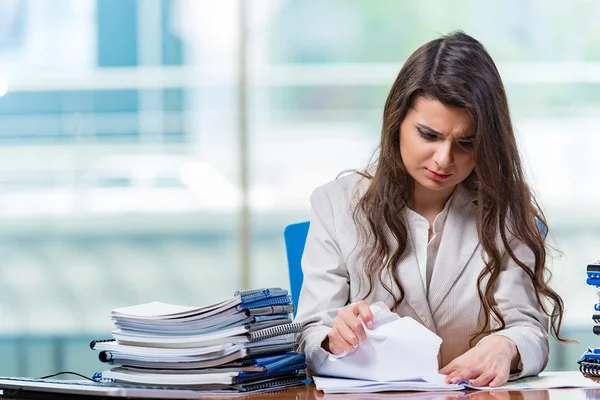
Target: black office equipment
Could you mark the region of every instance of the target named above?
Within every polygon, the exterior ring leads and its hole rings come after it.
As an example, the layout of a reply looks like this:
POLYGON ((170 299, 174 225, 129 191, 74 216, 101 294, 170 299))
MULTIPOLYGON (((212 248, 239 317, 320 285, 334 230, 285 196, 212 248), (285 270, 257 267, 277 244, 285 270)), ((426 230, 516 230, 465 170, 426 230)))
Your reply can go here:
MULTIPOLYGON (((599 301, 594 306, 594 311, 597 311, 592 315, 592 319, 596 325, 592 327, 593 334, 600 335, 600 261, 588 265, 586 270, 587 276, 586 282, 588 285, 596 287, 598 289, 599 301)), ((581 373, 587 376, 600 376, 600 347, 588 348, 581 356, 577 362, 578 362, 581 373)))

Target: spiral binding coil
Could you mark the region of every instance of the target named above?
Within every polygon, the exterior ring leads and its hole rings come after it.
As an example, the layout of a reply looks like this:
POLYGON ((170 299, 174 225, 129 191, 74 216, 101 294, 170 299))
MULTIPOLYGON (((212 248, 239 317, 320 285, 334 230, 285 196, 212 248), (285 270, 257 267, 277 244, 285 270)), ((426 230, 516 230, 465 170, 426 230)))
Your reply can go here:
POLYGON ((600 365, 596 363, 588 362, 580 362, 580 364, 579 369, 582 374, 591 376, 600 377, 600 365))
POLYGON ((252 293, 248 293, 240 294, 241 299, 243 303, 251 303, 262 300, 284 296, 288 295, 288 291, 284 289, 278 288, 265 288, 267 289, 260 290, 252 293))
POLYGON ((116 340, 112 338, 110 339, 100 339, 92 340, 90 343, 90 347, 93 351, 95 349, 95 345, 98 343, 110 342, 114 342, 116 340))
POLYGON ((234 296, 239 296, 243 297, 244 296, 253 295, 259 293, 269 293, 271 294, 276 293, 280 293, 285 292, 285 294, 288 294, 286 290, 279 287, 272 287, 268 288, 249 289, 245 290, 239 290, 234 293, 234 296))
POLYGON ((293 313, 296 309, 293 304, 284 304, 282 305, 270 305, 263 307, 251 307, 244 310, 247 316, 260 315, 288 314, 293 313))
POLYGON ((110 378, 103 378, 102 376, 102 372, 97 372, 93 374, 92 379, 94 382, 109 383, 114 383, 118 382, 114 379, 110 378))
POLYGON ((246 353, 250 355, 240 360, 241 366, 246 366, 251 365, 255 357, 262 357, 274 354, 282 354, 291 352, 296 351, 296 342, 292 342, 287 344, 274 345, 270 345, 265 347, 252 348, 246 349, 246 353))
POLYGON ((260 372, 242 373, 237 377, 233 379, 233 384, 242 384, 246 383, 251 384, 254 382, 265 379, 270 379, 290 377, 294 377, 297 375, 302 374, 301 370, 306 367, 306 364, 296 364, 280 371, 274 372, 270 371, 260 372), (290 376, 290 372, 295 371, 295 375, 290 376))
POLYGON ((291 298, 288 294, 284 296, 274 297, 241 304, 237 306, 238 311, 243 311, 250 308, 259 308, 268 306, 279 305, 287 305, 291 303, 291 298))
POLYGON ((266 381, 261 383, 249 384, 241 384, 240 391, 244 392, 265 389, 276 386, 279 388, 280 386, 295 385, 301 385, 306 378, 306 374, 302 373, 288 378, 282 378, 266 381))
POLYGON ((291 323, 287 324, 275 326, 249 333, 250 339, 251 342, 258 341, 282 335, 300 332, 302 329, 302 324, 298 323, 291 323))

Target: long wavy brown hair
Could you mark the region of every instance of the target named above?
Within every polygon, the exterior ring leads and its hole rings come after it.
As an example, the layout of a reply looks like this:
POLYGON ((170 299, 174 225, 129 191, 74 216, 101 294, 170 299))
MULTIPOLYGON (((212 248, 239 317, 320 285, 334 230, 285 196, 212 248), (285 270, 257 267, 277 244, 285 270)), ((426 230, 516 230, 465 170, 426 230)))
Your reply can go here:
POLYGON ((400 126, 407 112, 419 96, 435 99, 448 106, 466 109, 475 124, 474 171, 463 183, 477 198, 477 227, 479 240, 489 259, 478 278, 477 290, 482 306, 482 328, 471 339, 504 329, 506 324, 494 298, 494 288, 499 275, 504 251, 530 277, 540 306, 550 318, 552 334, 561 341, 560 332, 564 307, 562 299, 548 284, 550 272, 546 266, 548 249, 544 236, 548 233, 548 223, 525 179, 511 120, 506 93, 499 73, 491 57, 480 42, 460 31, 429 42, 417 49, 403 65, 391 89, 385 104, 379 155, 373 164, 376 173, 370 174, 371 167, 361 173, 371 180, 369 188, 359 200, 353 216, 359 229, 359 243, 368 243, 364 248, 365 273, 368 278, 368 292, 365 297, 372 293, 376 278, 394 299, 394 310, 402 301, 405 294, 396 268, 407 247, 408 236, 404 210, 413 195, 414 181, 407 171, 400 156, 400 126), (535 261, 533 269, 517 258, 509 245, 511 238, 522 241, 533 253, 535 261), (398 297, 382 278, 386 269, 399 289, 398 297), (490 329, 491 316, 500 324, 498 328, 490 329), (386 238, 390 232, 395 242, 392 247, 386 238), (482 284, 489 277, 486 287, 482 291, 482 284), (501 240, 502 246, 498 245, 497 238, 501 240), (539 230, 538 223, 544 228, 539 230))

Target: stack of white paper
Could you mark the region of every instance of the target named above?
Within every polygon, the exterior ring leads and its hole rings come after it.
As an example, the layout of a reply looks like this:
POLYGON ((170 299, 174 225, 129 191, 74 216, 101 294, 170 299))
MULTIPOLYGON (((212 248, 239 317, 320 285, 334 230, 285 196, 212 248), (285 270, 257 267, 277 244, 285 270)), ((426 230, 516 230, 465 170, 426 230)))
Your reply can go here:
POLYGON ((374 321, 374 329, 365 329, 367 340, 349 353, 341 356, 330 355, 323 364, 319 371, 319 375, 377 381, 410 381, 421 380, 437 383, 443 383, 443 378, 438 372, 438 354, 442 339, 438 336, 410 317, 401 318, 396 314, 391 312, 384 303, 379 302, 371 305, 374 321))

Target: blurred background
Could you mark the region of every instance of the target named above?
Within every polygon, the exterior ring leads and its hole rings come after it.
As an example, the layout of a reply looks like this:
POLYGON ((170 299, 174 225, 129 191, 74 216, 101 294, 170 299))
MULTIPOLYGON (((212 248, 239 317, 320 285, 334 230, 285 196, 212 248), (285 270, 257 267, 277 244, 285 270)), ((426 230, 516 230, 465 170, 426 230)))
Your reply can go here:
POLYGON ((552 241, 563 255, 553 261, 554 286, 566 303, 564 334, 581 342, 565 346, 553 342, 549 370, 574 369, 582 350, 599 342, 591 332, 595 290, 585 284, 585 266, 600 257, 600 188, 594 162, 600 142, 600 2, 591 0, 555 1, 313 0, 0 0, 0 375, 40 376, 68 369, 89 375, 104 368, 88 345, 90 339, 110 337, 110 309, 154 300, 195 306, 226 299, 241 287, 289 286, 282 231, 287 224, 308 219, 310 192, 343 170, 365 166, 378 143, 383 105, 388 91, 405 59, 421 44, 458 28, 482 41, 495 60, 506 85, 528 177, 548 214, 552 241))

